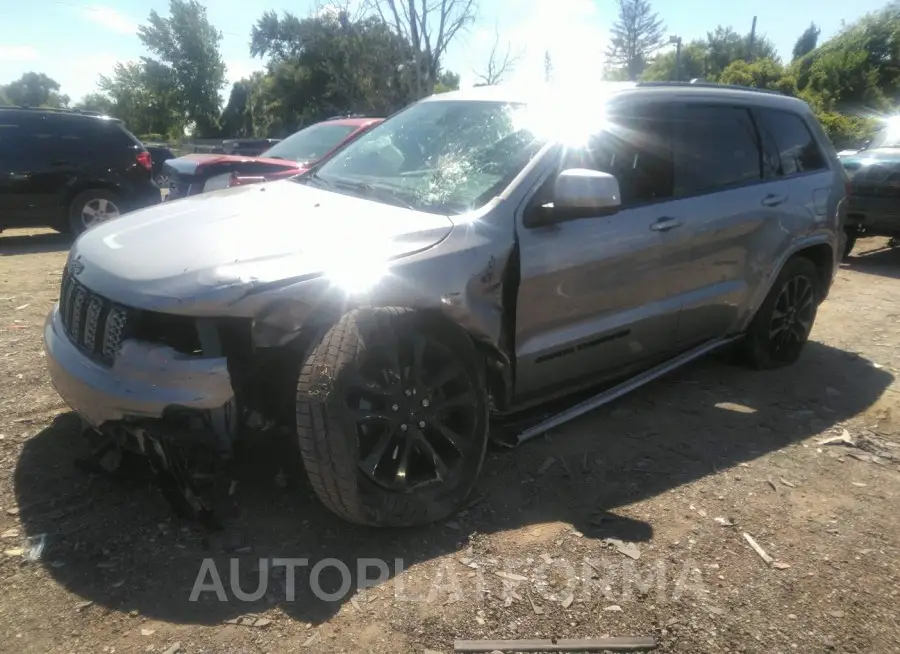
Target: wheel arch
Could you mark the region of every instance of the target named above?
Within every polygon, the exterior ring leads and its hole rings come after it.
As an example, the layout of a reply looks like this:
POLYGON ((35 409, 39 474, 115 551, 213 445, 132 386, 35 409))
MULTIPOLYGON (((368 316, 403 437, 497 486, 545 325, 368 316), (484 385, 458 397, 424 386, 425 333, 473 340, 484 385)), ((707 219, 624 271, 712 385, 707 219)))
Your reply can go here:
POLYGON ((80 194, 86 191, 95 190, 102 190, 114 193, 121 196, 123 190, 118 185, 108 182, 97 180, 82 180, 74 183, 67 187, 62 197, 59 209, 59 222, 67 228, 69 224, 69 213, 71 205, 75 198, 80 194))
POLYGON ((809 259, 815 265, 820 277, 820 289, 822 293, 820 300, 824 300, 827 297, 835 271, 835 249, 828 243, 819 243, 802 248, 796 251, 788 259, 795 257, 803 257, 809 259))
POLYGON ((798 241, 785 251, 772 268, 764 283, 758 289, 748 312, 739 331, 745 331, 756 315, 788 261, 799 256, 811 260, 819 272, 822 294, 821 301, 826 298, 830 289, 837 263, 834 245, 828 236, 823 235, 798 241))
POLYGON ((438 308, 396 305, 379 305, 368 307, 352 307, 340 312, 330 309, 323 309, 315 312, 308 317, 303 328, 297 331, 290 340, 280 347, 298 353, 305 358, 315 348, 320 336, 350 311, 369 308, 373 310, 399 309, 409 311, 422 320, 464 336, 471 344, 475 353, 484 361, 486 380, 492 408, 501 408, 507 406, 512 393, 512 372, 509 357, 501 347, 485 340, 472 331, 467 329, 438 308))

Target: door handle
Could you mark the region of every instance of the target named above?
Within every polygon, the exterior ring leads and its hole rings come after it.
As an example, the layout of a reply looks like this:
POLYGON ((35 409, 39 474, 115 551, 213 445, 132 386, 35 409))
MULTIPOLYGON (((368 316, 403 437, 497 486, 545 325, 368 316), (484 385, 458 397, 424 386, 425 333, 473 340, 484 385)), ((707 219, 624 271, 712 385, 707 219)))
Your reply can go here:
POLYGON ((769 207, 774 207, 779 205, 787 201, 788 197, 785 195, 781 195, 769 193, 762 201, 762 205, 769 207))
POLYGON ((679 227, 683 224, 682 221, 675 218, 664 217, 651 224, 650 229, 654 231, 663 232, 679 227))

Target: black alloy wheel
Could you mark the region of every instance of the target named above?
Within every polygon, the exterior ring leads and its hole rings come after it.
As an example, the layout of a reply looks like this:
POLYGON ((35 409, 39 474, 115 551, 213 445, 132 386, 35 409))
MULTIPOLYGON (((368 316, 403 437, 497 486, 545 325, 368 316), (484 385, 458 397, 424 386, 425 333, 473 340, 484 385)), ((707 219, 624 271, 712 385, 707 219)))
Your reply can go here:
POLYGON ((410 492, 430 484, 451 481, 459 472, 459 468, 477 447, 474 431, 478 425, 474 386, 450 349, 439 341, 424 334, 417 334, 409 341, 384 343, 369 351, 356 375, 352 376, 345 385, 345 403, 358 431, 358 467, 373 482, 390 491, 410 492))
POLYGON ((816 295, 813 281, 802 274, 788 280, 777 297, 772 313, 769 335, 772 343, 772 354, 777 359, 788 359, 795 358, 795 351, 802 347, 810 334, 816 311, 815 306, 816 295))
POLYGON ((819 270, 811 260, 801 255, 796 255, 786 262, 755 315, 738 347, 738 355, 748 366, 759 369, 768 369, 782 367, 794 363, 799 357, 806 344, 812 330, 821 298, 820 289, 823 282, 819 270))
POLYGON ((437 521, 459 509, 476 484, 485 455, 489 428, 485 362, 468 333, 445 318, 402 308, 353 309, 327 330, 312 347, 302 364, 297 383, 296 422, 300 451, 311 486, 321 501, 332 511, 353 523, 377 526, 410 526, 437 521))

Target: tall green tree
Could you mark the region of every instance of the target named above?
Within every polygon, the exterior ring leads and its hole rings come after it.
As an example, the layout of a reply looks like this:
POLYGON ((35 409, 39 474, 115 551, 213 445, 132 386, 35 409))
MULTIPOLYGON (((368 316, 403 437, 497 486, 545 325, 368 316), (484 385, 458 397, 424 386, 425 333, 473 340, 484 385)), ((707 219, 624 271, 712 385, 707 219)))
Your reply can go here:
MULTIPOLYGON (((681 80, 698 78, 705 78, 707 74, 707 45, 705 41, 696 40, 683 45, 681 51, 680 68, 681 80)), ((639 78, 644 81, 667 81, 674 80, 676 75, 676 52, 673 50, 657 55, 639 78)))
POLYGON ((757 35, 751 40, 750 34, 742 35, 730 27, 717 26, 715 30, 707 33, 707 75, 713 79, 717 78, 732 62, 740 60, 749 61, 756 59, 770 59, 774 61, 779 60, 776 49, 770 40, 763 35, 757 35))
POLYGON ((719 77, 719 82, 723 84, 730 84, 777 91, 792 96, 797 94, 796 80, 791 75, 787 74, 781 63, 772 59, 764 58, 749 62, 742 60, 735 61, 728 65, 719 77))
POLYGON ((254 26, 251 35, 251 55, 269 58, 266 79, 259 89, 255 103, 267 112, 265 119, 268 128, 278 133, 287 133, 313 121, 336 114, 355 113, 383 116, 406 104, 410 95, 410 81, 406 71, 413 56, 411 46, 376 16, 353 20, 344 12, 322 14, 301 20, 289 13, 281 16, 267 11, 254 26))
POLYGON ((839 33, 815 49, 793 62, 792 69, 803 97, 821 106, 822 110, 867 113, 882 111, 893 111, 900 95, 900 3, 895 1, 847 26, 839 33))
POLYGON ((641 75, 655 52, 663 45, 665 29, 664 23, 653 10, 649 0, 618 0, 618 17, 611 30, 610 44, 606 52, 607 65, 613 68, 620 68, 624 70, 626 80, 636 80, 641 75))
POLYGON ((92 111, 108 115, 113 115, 115 111, 115 104, 110 97, 102 93, 94 93, 86 94, 79 102, 73 106, 77 109, 88 111, 92 111))
POLYGON ((5 103, 22 106, 60 108, 67 108, 70 100, 68 96, 60 93, 60 83, 43 73, 29 72, 24 74, 18 79, 0 88, 0 93, 3 97, 5 103))
POLYGON ((196 0, 170 0, 168 17, 161 16, 155 10, 151 11, 147 24, 140 26, 138 35, 142 43, 156 57, 143 60, 153 75, 167 78, 174 92, 172 98, 187 120, 195 125, 195 134, 203 136, 214 135, 218 130, 217 123, 220 105, 219 93, 225 85, 226 67, 219 50, 222 35, 209 21, 205 6, 196 0))
POLYGON ((814 23, 810 23, 809 27, 803 32, 794 45, 792 52, 792 58, 795 60, 802 57, 816 48, 820 34, 820 30, 814 23))
POLYGON ((459 88, 460 82, 460 76, 452 71, 443 71, 440 75, 434 89, 434 93, 441 93, 460 89, 459 88))
POLYGON ((254 89, 252 81, 248 79, 243 79, 233 84, 229 99, 223 111, 219 122, 222 134, 227 137, 249 137, 254 135, 254 131, 251 98, 254 89))
POLYGON ((110 76, 100 76, 99 89, 110 98, 113 104, 112 114, 124 121, 131 131, 137 134, 161 134, 172 137, 177 137, 183 134, 186 119, 178 97, 178 91, 170 70, 164 66, 157 66, 153 61, 118 63, 110 76))
POLYGON ((431 94, 443 69, 443 61, 450 44, 474 23, 478 8, 478 0, 434 0, 417 3, 413 0, 363 0, 365 7, 393 30, 394 34, 408 44, 411 50, 409 59, 403 69, 407 82, 408 100, 415 100, 431 94))

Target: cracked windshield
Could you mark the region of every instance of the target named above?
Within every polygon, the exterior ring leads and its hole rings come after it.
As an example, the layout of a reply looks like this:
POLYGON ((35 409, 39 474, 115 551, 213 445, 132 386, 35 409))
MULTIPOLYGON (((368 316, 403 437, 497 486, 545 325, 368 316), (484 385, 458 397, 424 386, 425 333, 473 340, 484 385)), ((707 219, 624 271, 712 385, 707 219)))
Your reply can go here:
POLYGON ((696 0, 0 0, 0 654, 154 654, 660 652, 676 654, 879 653, 899 652, 900 516, 900 1, 730 3, 696 0))

